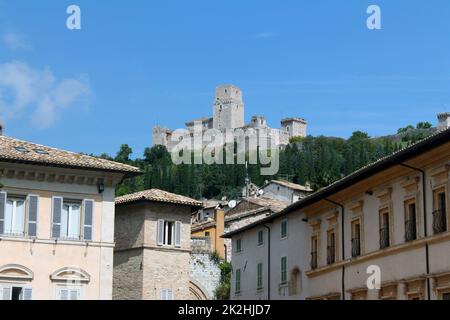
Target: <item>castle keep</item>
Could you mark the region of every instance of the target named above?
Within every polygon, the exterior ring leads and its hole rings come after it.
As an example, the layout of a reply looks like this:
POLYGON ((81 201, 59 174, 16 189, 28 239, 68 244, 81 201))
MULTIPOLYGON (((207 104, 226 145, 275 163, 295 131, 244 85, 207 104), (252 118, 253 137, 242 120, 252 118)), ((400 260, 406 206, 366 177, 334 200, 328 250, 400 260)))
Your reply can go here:
MULTIPOLYGON (((250 123, 245 124, 244 117, 244 104, 242 91, 237 87, 233 85, 222 85, 216 88, 214 104, 213 118, 202 118, 193 120, 186 123, 185 134, 192 137, 194 134, 194 125, 201 125, 202 133, 209 129, 214 129, 222 133, 229 130, 233 132, 242 131, 247 131, 253 129, 254 134, 259 137, 279 137, 277 144, 281 146, 287 145, 291 137, 305 137, 307 124, 306 120, 299 118, 288 118, 281 120, 281 128, 277 129, 269 127, 264 116, 254 115, 251 119, 250 123)), ((173 136, 174 131, 170 129, 159 126, 153 127, 153 145, 164 145, 170 152, 179 141, 179 137, 173 136)))

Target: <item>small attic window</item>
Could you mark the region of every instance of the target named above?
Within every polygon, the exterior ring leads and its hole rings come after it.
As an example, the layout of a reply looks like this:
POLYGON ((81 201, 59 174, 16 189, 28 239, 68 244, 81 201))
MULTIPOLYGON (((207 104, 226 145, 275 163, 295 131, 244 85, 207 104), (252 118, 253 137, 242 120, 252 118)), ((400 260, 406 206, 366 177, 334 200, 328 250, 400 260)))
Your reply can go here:
POLYGON ((49 154, 46 150, 40 149, 34 149, 34 151, 38 154, 44 155, 45 154, 49 154))
POLYGON ((18 147, 14 147, 15 150, 22 153, 28 153, 29 151, 24 147, 16 146, 18 147))

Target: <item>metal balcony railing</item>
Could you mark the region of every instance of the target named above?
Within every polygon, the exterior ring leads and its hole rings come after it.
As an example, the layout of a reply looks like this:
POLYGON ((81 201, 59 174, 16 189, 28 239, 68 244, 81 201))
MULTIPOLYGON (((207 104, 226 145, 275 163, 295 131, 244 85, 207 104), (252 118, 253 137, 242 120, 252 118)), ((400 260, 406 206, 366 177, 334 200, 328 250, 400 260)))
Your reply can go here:
POLYGON ((405 221, 405 241, 407 242, 412 241, 417 239, 416 224, 416 223, 415 219, 413 219, 405 221))
POLYGON ((380 228, 380 249, 383 249, 389 247, 390 243, 389 236, 389 229, 387 226, 380 228))
POLYGON ((336 259, 335 254, 335 247, 333 246, 328 246, 327 249, 327 264, 330 264, 328 265, 335 263, 336 259))
POLYGON ((433 230, 435 234, 445 232, 447 229, 447 223, 446 214, 444 210, 440 209, 433 211, 433 230))
POLYGON ((311 269, 317 269, 318 265, 318 256, 317 252, 311 252, 311 269))
POLYGON ((351 239, 352 243, 352 257, 356 257, 360 256, 361 253, 360 238, 358 237, 351 239))

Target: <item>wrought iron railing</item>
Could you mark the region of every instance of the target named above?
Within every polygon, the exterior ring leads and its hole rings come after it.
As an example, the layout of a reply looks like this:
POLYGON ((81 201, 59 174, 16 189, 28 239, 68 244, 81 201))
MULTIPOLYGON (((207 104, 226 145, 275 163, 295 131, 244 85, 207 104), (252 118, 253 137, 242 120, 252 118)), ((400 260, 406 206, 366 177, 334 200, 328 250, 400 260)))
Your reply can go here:
POLYGON ((385 227, 380 228, 380 249, 382 249, 388 247, 389 247, 390 243, 389 236, 389 229, 386 225, 385 227))
POLYGON ((316 269, 318 266, 318 256, 317 252, 311 252, 311 269, 316 269))
POLYGON ((433 213, 433 230, 435 234, 445 232, 447 229, 447 223, 446 214, 444 210, 440 209, 439 210, 435 210, 433 213))
POLYGON ((352 257, 356 257, 360 256, 361 253, 360 238, 356 237, 351 240, 352 242, 352 257))
POLYGON ((405 241, 407 242, 412 241, 417 239, 416 224, 416 223, 415 219, 413 219, 405 221, 405 241))

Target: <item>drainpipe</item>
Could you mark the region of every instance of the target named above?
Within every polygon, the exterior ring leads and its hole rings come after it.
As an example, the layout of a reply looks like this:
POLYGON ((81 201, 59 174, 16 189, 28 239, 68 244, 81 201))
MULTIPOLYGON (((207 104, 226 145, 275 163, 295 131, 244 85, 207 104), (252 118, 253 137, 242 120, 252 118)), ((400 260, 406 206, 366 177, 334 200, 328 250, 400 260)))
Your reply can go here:
POLYGON ((264 224, 263 226, 267 229, 268 233, 268 242, 267 240, 268 247, 268 251, 267 255, 268 257, 268 273, 267 271, 268 282, 267 286, 268 292, 268 300, 270 300, 271 292, 271 284, 270 273, 271 275, 270 268, 270 263, 271 259, 270 252, 271 254, 270 248, 271 244, 270 240, 271 236, 271 229, 268 225, 264 224))
MULTIPOLYGON (((341 227, 342 239, 341 243, 342 251, 342 261, 345 261, 345 236, 344 238, 345 233, 344 222, 344 218, 345 210, 343 205, 327 198, 323 200, 325 200, 341 208, 341 227)), ((341 288, 342 292, 342 300, 346 300, 345 297, 345 266, 343 263, 342 270, 341 288)))
MULTIPOLYGON (((424 231, 424 235, 425 239, 428 235, 427 228, 427 215, 426 210, 427 212, 426 191, 426 172, 422 169, 411 166, 404 163, 397 163, 401 166, 420 172, 422 176, 422 189, 423 205, 423 209, 424 231)), ((427 300, 431 300, 430 284, 430 280, 428 276, 430 274, 429 257, 429 247, 428 243, 425 243, 426 263, 426 272, 427 276, 426 280, 427 290, 427 300)))

